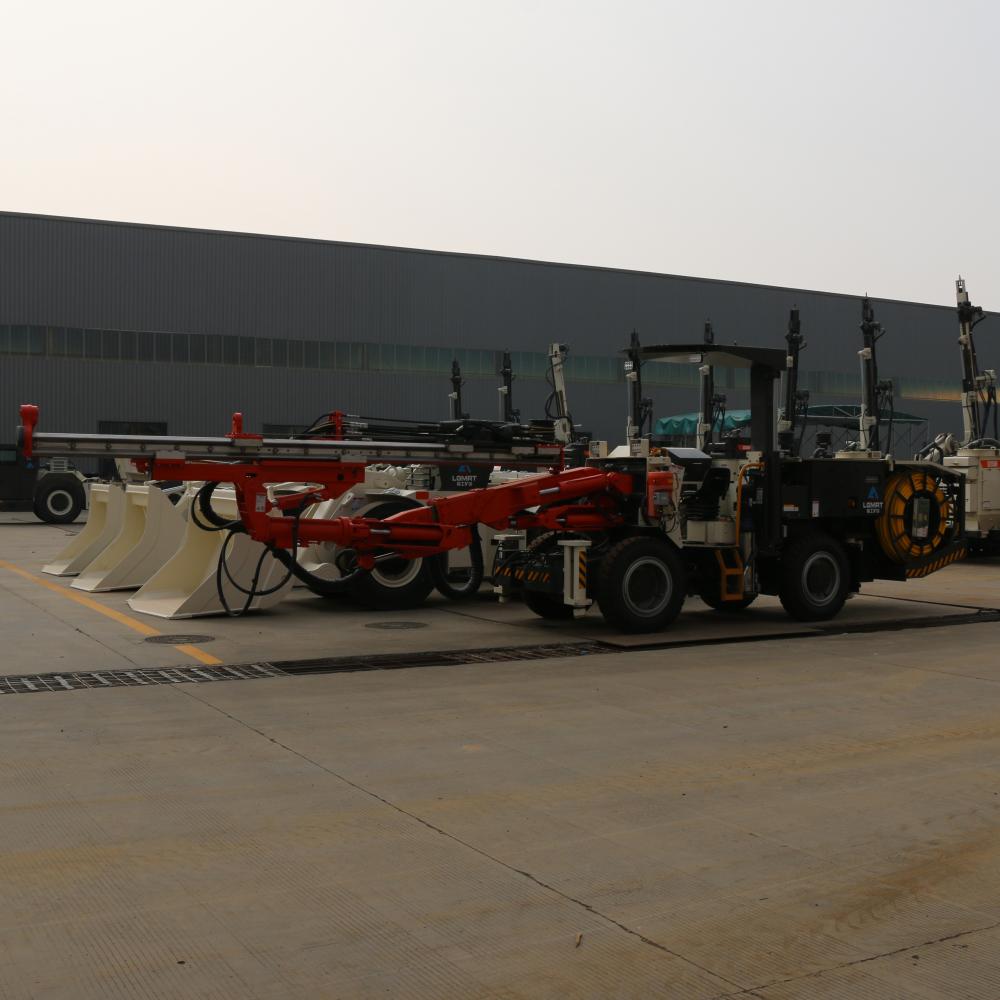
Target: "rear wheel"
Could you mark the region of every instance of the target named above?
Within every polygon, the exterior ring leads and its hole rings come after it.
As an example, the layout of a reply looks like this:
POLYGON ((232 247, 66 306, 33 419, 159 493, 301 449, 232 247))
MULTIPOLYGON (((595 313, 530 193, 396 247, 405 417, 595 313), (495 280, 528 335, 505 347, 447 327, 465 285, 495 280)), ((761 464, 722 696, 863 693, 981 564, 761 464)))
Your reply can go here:
POLYGON ((805 536, 791 543, 781 556, 779 597, 787 613, 800 621, 819 621, 831 619, 839 613, 845 603, 850 586, 850 569, 847 556, 842 545, 830 536, 817 533, 805 536))
POLYGON ((683 604, 686 588, 684 567, 676 550, 668 541, 650 536, 635 536, 623 540, 612 546, 602 560, 597 597, 599 607, 606 620, 624 632, 635 633, 653 632, 663 629, 677 617, 683 604))
MULTIPOLYGON (((347 580, 350 595, 359 603, 374 610, 401 610, 422 605, 434 587, 430 572, 423 559, 405 559, 401 557, 391 557, 377 561, 375 567, 370 571, 359 570, 347 580)), ((403 501, 388 501, 374 507, 363 516, 372 518, 383 519, 417 505, 403 501)), ((386 553, 376 553, 376 559, 386 553)))
POLYGON ((85 506, 86 495, 82 484, 74 476, 44 476, 37 486, 33 500, 33 509, 36 516, 46 523, 60 524, 69 523, 76 519, 85 506))

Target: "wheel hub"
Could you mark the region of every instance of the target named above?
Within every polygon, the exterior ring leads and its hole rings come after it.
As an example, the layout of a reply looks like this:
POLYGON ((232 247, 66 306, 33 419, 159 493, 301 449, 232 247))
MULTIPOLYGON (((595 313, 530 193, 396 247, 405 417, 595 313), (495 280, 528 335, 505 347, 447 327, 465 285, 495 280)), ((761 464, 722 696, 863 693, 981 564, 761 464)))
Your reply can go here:
POLYGON ((622 589, 625 602, 634 614, 644 617, 654 617, 663 611, 670 601, 673 590, 673 583, 667 566, 660 560, 651 556, 636 559, 625 572, 622 584, 622 589))
POLYGON ((378 581, 380 585, 389 588, 401 588, 413 581, 421 572, 423 565, 422 559, 408 560, 400 558, 378 562, 371 572, 374 579, 378 581))
POLYGON ((46 502, 49 510, 54 515, 61 516, 69 512, 73 504, 73 499, 69 492, 64 490, 55 490, 49 494, 46 502))
POLYGON ((811 603, 820 607, 829 604, 836 596, 840 583, 841 570, 836 560, 829 552, 814 552, 805 562, 802 572, 803 591, 811 603))

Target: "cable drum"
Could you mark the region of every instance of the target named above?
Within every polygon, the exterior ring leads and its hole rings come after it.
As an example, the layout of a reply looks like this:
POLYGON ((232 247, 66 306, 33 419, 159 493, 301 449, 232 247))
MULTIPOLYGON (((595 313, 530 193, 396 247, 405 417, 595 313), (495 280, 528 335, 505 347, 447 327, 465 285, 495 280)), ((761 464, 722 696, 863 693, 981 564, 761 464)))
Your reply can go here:
POLYGON ((952 514, 952 504, 937 478, 932 474, 919 469, 904 469, 894 473, 887 481, 881 514, 876 525, 879 542, 886 555, 895 562, 902 563, 931 555, 948 540, 948 529, 952 514))

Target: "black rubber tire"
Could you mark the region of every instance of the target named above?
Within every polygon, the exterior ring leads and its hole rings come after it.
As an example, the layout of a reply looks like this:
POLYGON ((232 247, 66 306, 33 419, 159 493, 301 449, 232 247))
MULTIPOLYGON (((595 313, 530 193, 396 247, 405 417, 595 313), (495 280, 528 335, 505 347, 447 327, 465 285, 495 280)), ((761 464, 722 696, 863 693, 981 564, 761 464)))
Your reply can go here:
POLYGON ((478 596, 484 577, 484 561, 482 544, 478 525, 471 525, 473 539, 469 548, 471 568, 461 585, 457 585, 449 577, 447 552, 427 560, 427 565, 434 587, 442 596, 451 601, 468 601, 478 596))
POLYGON ((33 500, 33 511, 40 520, 52 524, 62 524, 74 522, 85 506, 86 496, 82 483, 74 477, 59 475, 45 475, 38 483, 33 500))
MULTIPOLYGON (((403 610, 421 606, 434 588, 433 580, 429 568, 423 560, 400 560, 382 564, 373 572, 361 571, 351 576, 348 582, 348 592, 351 598, 360 604, 373 610, 403 610), (398 584, 389 585, 393 568, 399 567, 398 584)), ((376 506, 364 514, 365 517, 383 519, 407 509, 411 509, 419 504, 401 499, 387 501, 376 506)))
POLYGON ((686 572, 678 552, 670 542, 654 536, 638 535, 619 541, 606 553, 601 563, 597 593, 597 601, 602 614, 609 623, 626 633, 646 633, 658 631, 668 626, 679 615, 686 593, 686 572))
MULTIPOLYGON (((561 596, 539 591, 534 591, 522 588, 521 594, 524 605, 536 615, 547 620, 567 620, 573 618, 573 608, 563 603, 561 596)), ((527 552, 533 552, 549 548, 556 549, 559 536, 556 532, 545 532, 534 539, 527 545, 527 552)))
POLYGON ((522 594, 524 605, 536 615, 547 620, 567 620, 573 618, 573 608, 565 604, 558 596, 542 592, 525 590, 522 594))
POLYGON ((790 616, 800 621, 824 621, 835 617, 843 607, 851 586, 850 564, 843 546, 833 538, 823 533, 816 532, 805 535, 791 542, 781 554, 779 596, 783 607, 790 616))

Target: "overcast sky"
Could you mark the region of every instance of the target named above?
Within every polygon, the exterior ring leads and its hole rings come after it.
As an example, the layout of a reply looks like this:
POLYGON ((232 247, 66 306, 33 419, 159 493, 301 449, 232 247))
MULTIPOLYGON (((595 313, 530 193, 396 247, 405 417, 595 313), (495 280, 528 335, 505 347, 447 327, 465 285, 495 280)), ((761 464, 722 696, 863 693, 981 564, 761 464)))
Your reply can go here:
POLYGON ((1000 4, 986 2, 764 0, 760 2, 535 0, 331 0, 324 2, 65 0, 29 3, 1 0, 0 207, 9 210, 283 234, 575 262, 952 304, 954 277, 963 272, 975 302, 1000 310, 998 98, 1000 94, 1000 4))

